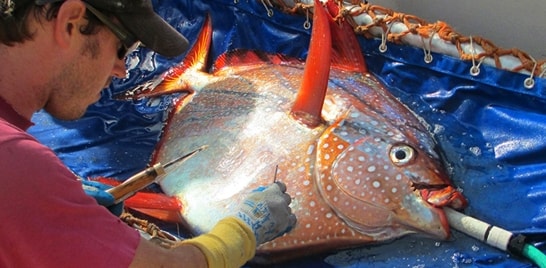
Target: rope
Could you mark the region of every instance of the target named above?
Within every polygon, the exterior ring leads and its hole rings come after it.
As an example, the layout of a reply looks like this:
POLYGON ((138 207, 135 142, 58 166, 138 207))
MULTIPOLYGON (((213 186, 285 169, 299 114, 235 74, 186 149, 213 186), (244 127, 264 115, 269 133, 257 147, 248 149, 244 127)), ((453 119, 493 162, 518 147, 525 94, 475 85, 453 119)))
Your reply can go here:
MULTIPOLYGON (((408 44, 409 37, 428 38, 436 35, 447 44, 452 45, 456 48, 458 55, 454 55, 465 61, 491 59, 490 64, 500 69, 529 74, 533 77, 542 77, 546 69, 546 59, 535 61, 528 53, 516 48, 506 49, 498 47, 491 41, 479 36, 473 36, 471 45, 469 36, 465 36, 457 32, 447 23, 440 21, 430 23, 425 20, 414 15, 397 12, 388 8, 356 0, 334 1, 340 8, 341 12, 336 16, 335 20, 346 19, 354 29, 355 33, 366 38, 383 38, 393 43, 400 44, 408 44), (396 32, 392 24, 399 24, 406 27, 397 27, 396 32), (476 54, 471 50, 480 50, 481 52, 476 54), (373 30, 380 27, 381 31, 373 30), (512 60, 507 59, 511 56, 512 60)), ((271 4, 286 13, 304 15, 312 8, 312 1, 297 0, 293 1, 271 0, 271 4)))

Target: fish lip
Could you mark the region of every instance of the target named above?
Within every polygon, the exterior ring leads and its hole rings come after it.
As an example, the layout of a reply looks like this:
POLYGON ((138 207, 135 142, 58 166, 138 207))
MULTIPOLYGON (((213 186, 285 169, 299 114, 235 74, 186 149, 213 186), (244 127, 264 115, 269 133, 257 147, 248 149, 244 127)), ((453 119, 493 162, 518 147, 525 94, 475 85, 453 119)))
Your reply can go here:
POLYGON ((462 193, 450 185, 444 185, 438 185, 418 186, 414 187, 419 191, 421 196, 426 202, 432 206, 437 208, 441 208, 445 206, 448 206, 458 210, 462 209, 466 207, 468 203, 466 199, 462 194, 462 193))

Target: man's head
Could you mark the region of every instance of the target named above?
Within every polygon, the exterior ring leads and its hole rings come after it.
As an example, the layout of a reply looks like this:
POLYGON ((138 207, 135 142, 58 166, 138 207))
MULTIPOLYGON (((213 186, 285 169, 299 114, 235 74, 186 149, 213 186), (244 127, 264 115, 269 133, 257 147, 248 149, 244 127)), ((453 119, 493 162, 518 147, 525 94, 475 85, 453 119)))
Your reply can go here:
MULTIPOLYGON (((89 12, 101 23, 111 29, 127 48, 138 41, 155 52, 167 57, 178 56, 188 48, 188 41, 153 10, 151 0, 84 0, 89 12)), ((27 25, 27 17, 32 14, 40 14, 47 4, 51 4, 49 12, 50 16, 55 16, 55 8, 61 4, 64 0, 0 0, 0 42, 9 45, 33 38, 32 34, 27 25)))

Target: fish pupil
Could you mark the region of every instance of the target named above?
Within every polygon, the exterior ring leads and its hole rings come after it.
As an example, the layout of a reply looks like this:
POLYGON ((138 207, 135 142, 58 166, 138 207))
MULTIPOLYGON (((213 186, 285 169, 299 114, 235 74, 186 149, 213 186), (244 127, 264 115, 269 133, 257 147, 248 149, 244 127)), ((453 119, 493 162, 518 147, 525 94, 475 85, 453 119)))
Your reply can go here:
POLYGON ((407 157, 406 152, 403 151, 403 150, 399 150, 395 152, 395 156, 398 160, 402 160, 406 158, 407 157))

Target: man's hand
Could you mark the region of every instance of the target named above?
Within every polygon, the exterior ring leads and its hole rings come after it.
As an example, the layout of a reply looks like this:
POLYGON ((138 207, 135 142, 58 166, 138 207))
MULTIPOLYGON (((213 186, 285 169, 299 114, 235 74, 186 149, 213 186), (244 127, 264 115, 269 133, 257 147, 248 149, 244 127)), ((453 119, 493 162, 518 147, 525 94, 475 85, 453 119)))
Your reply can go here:
POLYGON ((122 214, 123 210, 123 202, 116 204, 115 203, 114 197, 109 193, 105 191, 113 187, 99 182, 86 180, 81 180, 83 188, 86 194, 96 199, 99 205, 106 207, 111 212, 118 217, 122 214))
POLYGON ((276 182, 268 186, 261 186, 251 192, 243 202, 239 206, 238 210, 235 216, 239 218, 249 226, 253 230, 258 245, 269 241, 289 231, 296 223, 296 218, 289 206, 291 202, 291 197, 285 193, 287 187, 281 182, 276 182))

